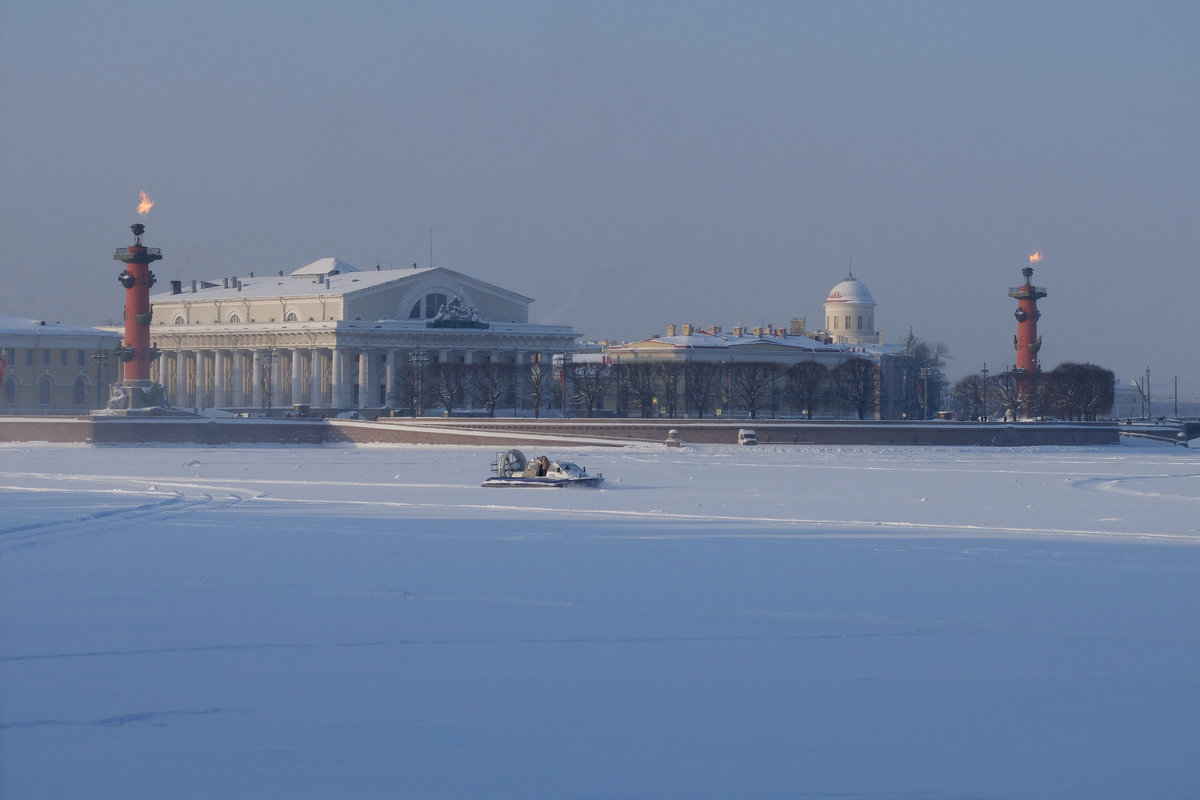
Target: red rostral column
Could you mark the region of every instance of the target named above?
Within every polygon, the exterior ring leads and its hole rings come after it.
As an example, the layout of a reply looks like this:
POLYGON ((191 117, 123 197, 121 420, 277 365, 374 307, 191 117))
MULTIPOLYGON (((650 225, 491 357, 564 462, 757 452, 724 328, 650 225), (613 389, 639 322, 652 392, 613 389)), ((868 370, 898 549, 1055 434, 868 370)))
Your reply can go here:
POLYGON ((141 239, 146 227, 139 222, 129 226, 135 237, 135 244, 116 250, 114 258, 127 266, 118 279, 126 291, 124 318, 124 342, 119 354, 124 363, 123 386, 128 396, 128 407, 139 407, 147 404, 145 396, 152 386, 150 378, 150 364, 152 357, 150 342, 151 312, 149 298, 149 290, 156 280, 148 264, 162 259, 161 249, 142 246, 141 239))
MULTIPOLYGON (((1037 300, 1048 295, 1044 288, 1034 286, 1031 281, 1034 270, 1030 265, 1021 270, 1025 280, 1023 285, 1010 289, 1007 295, 1018 300, 1018 307, 1015 312, 1017 323, 1017 333, 1014 337, 1014 344, 1016 351, 1016 361, 1015 370, 1020 376, 1018 380, 1018 392, 1023 395, 1028 394, 1032 388, 1033 378, 1039 371, 1038 353, 1043 342, 1037 332, 1037 324, 1040 314, 1037 308, 1037 300)), ((1030 256, 1030 264, 1039 262, 1042 258, 1039 251, 1030 256)))

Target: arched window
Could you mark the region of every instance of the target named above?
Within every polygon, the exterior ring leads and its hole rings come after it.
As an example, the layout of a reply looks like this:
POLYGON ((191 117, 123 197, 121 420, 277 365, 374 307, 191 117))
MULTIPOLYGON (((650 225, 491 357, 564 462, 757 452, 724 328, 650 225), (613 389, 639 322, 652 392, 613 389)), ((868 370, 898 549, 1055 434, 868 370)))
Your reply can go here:
POLYGON ((286 314, 284 322, 298 322, 298 316, 295 311, 291 311, 286 314))
POLYGON ((181 325, 185 324, 185 318, 181 315, 176 315, 173 320, 172 324, 177 325, 181 325))
POLYGON ((233 324, 237 324, 241 322, 240 317, 237 313, 231 313, 228 318, 228 322, 233 324))
POLYGON ((45 406, 51 405, 52 397, 52 382, 49 378, 45 378, 38 383, 38 390, 39 404, 45 406))
POLYGON ((3 391, 4 403, 10 405, 16 404, 16 394, 17 384, 16 379, 11 379, 4 381, 3 391))
POLYGON ((77 378, 74 382, 73 386, 74 390, 74 395, 73 400, 75 405, 80 406, 86 405, 86 394, 87 386, 86 381, 82 378, 77 378))

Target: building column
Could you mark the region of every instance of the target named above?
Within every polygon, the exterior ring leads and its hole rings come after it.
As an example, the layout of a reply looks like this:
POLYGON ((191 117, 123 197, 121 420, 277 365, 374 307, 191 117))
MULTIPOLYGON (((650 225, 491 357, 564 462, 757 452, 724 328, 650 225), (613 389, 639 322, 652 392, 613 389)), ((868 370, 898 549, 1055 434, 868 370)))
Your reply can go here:
MULTIPOLYGON (((162 387, 164 394, 164 401, 169 405, 173 404, 175 397, 175 383, 173 370, 175 362, 175 353, 171 352, 163 351, 158 361, 161 373, 159 382, 162 387)), ((118 366, 118 376, 124 374, 120 371, 122 365, 118 366)))
POLYGON ((210 361, 210 353, 206 350, 198 350, 196 353, 197 365, 197 406, 201 408, 206 408, 210 407, 209 394, 211 387, 208 368, 210 361))
POLYGON ((235 349, 231 351, 231 404, 235 407, 245 407, 243 363, 244 359, 243 352, 235 349))
POLYGON ((262 363, 260 350, 255 349, 252 351, 251 368, 251 404, 254 409, 261 409, 263 400, 262 389, 262 363))
POLYGON ((214 363, 214 407, 221 407, 227 404, 225 377, 225 351, 218 349, 213 353, 214 363))
POLYGON ((303 363, 301 350, 294 348, 291 352, 291 367, 292 371, 291 380, 291 400, 293 404, 298 404, 303 403, 302 370, 303 363))
POLYGON ((176 351, 175 357, 177 362, 176 371, 176 407, 187 407, 195 405, 189 401, 187 375, 187 365, 188 359, 183 351, 176 351))
POLYGON ((377 385, 374 352, 368 349, 362 349, 359 354, 359 408, 373 407, 377 401, 377 385))
POLYGON ((393 348, 387 350, 386 359, 386 373, 385 377, 386 383, 386 405, 390 408, 395 408, 397 402, 396 393, 396 383, 397 379, 396 366, 397 351, 393 348))
POLYGON ((310 378, 309 403, 311 408, 318 408, 323 407, 322 374, 321 351, 313 347, 310 354, 310 378))
POLYGON ((331 406, 334 408, 342 408, 344 395, 342 378, 343 364, 342 350, 336 346, 331 351, 331 406))
POLYGON ((283 377, 282 354, 274 350, 268 351, 269 367, 270 406, 279 408, 283 403, 283 377))

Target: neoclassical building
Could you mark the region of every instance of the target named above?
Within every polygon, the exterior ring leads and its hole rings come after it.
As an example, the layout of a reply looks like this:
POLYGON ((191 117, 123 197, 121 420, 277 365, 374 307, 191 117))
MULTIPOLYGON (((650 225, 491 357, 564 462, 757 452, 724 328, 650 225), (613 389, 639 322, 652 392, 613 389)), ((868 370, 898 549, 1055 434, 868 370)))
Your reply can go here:
POLYGON ((438 363, 528 363, 537 356, 548 364, 553 356, 574 351, 579 335, 570 326, 529 323, 528 309, 533 299, 442 267, 363 271, 335 258, 324 258, 289 273, 225 277, 207 281, 171 281, 168 291, 151 295, 151 342, 157 353, 151 377, 165 388, 168 404, 178 407, 248 409, 291 408, 296 405, 332 410, 398 407, 397 388, 405 378, 438 363))
POLYGON ((814 361, 832 369, 852 356, 847 347, 825 343, 805 335, 803 320, 798 318, 787 327, 746 328, 737 325, 728 332, 717 326, 700 327, 689 324, 667 324, 665 336, 657 336, 642 341, 610 346, 607 350, 608 360, 626 364, 649 363, 756 363, 789 366, 800 361, 814 361))
POLYGON ((0 414, 77 414, 104 407, 109 395, 108 385, 115 379, 120 368, 117 352, 120 336, 115 333, 94 328, 66 326, 56 322, 29 319, 9 314, 0 315, 0 414))

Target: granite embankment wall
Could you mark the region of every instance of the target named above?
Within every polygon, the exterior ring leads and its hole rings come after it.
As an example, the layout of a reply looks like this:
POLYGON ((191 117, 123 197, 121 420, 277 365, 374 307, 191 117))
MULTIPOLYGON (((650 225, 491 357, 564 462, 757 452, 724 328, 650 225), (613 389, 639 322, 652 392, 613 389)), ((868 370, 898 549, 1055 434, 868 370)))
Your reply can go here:
POLYGON ((532 446, 619 446, 644 442, 664 443, 673 429, 684 444, 735 444, 738 428, 753 427, 761 444, 966 446, 1113 445, 1119 442, 1119 425, 1108 423, 938 423, 774 421, 656 420, 620 419, 591 420, 469 419, 421 419, 383 418, 379 420, 227 419, 168 417, 144 418, 0 417, 0 442, 78 442, 98 445, 195 443, 215 445, 255 443, 288 444, 318 444, 334 442, 416 444, 466 444, 509 447, 532 446))

